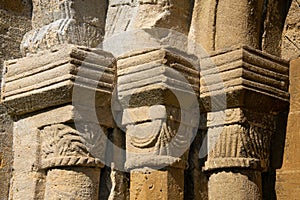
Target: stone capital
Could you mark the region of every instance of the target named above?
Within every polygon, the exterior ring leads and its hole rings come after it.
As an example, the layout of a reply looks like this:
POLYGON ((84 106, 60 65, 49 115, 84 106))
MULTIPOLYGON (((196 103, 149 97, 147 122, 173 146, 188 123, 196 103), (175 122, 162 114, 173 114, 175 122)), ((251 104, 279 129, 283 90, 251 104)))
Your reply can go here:
POLYGON ((207 131, 208 137, 208 159, 204 168, 206 170, 216 170, 224 168, 248 168, 263 171, 267 170, 269 165, 270 145, 271 137, 276 129, 276 116, 287 109, 289 105, 289 95, 288 91, 289 77, 289 65, 287 61, 281 59, 246 46, 242 46, 211 53, 210 56, 201 59, 200 98, 202 109, 201 123, 200 128, 207 131))
POLYGON ((144 51, 131 53, 118 59, 118 95, 123 111, 122 123, 126 128, 126 141, 127 157, 126 166, 130 169, 147 167, 157 169, 170 166, 184 169, 187 165, 187 157, 190 144, 198 129, 199 117, 199 75, 196 57, 170 48, 160 48, 144 51))

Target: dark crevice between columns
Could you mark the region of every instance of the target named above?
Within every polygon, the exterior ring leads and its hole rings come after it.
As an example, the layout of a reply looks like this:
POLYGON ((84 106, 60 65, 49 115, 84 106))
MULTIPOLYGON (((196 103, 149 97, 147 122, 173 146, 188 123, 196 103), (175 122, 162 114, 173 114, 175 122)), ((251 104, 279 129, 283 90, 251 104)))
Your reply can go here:
POLYGON ((216 35, 217 29, 216 31, 217 27, 217 18, 218 8, 219 0, 215 0, 215 6, 214 10, 215 14, 214 15, 213 30, 213 51, 217 50, 216 49, 216 35))

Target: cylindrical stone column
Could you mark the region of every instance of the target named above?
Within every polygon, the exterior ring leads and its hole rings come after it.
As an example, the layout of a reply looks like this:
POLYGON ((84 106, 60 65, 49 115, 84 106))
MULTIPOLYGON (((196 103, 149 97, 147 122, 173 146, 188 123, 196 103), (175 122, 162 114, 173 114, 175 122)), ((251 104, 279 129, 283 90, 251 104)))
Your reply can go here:
POLYGON ((189 37, 204 48, 207 51, 219 50, 237 45, 246 45, 258 48, 260 47, 260 39, 263 8, 263 0, 250 1, 246 0, 237 1, 233 0, 196 0, 195 2, 190 32, 189 37))
POLYGON ((209 197, 208 195, 209 200, 220 200, 218 199, 227 200, 258 200, 262 199, 261 182, 261 172, 253 170, 243 170, 233 171, 229 170, 227 171, 215 172, 210 176, 208 186, 208 191, 209 197))
POLYGON ((99 185, 100 179, 100 175, 101 169, 99 168, 69 167, 71 168, 57 169, 52 169, 48 170, 47 175, 46 182, 45 195, 44 200, 70 199, 93 200, 98 200, 99 185))

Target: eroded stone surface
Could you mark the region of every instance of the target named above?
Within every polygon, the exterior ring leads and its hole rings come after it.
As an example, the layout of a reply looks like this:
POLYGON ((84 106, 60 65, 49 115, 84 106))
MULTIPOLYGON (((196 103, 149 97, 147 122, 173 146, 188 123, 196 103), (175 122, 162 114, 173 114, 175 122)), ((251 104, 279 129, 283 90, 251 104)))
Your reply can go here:
MULTIPOLYGON (((0 0, 0 42, 1 46, 0 55, 0 86, 2 81, 3 61, 6 60, 21 57, 21 54, 19 48, 23 35, 31 28, 30 21, 31 8, 30 1, 24 0, 25 1, 17 0, 0 0)), ((0 173, 0 199, 7 199, 9 192, 10 182, 12 167, 13 154, 12 149, 13 138, 12 121, 8 115, 5 107, 0 103, 0 157, 1 162, 0 173)))
POLYGON ((177 200, 183 199, 184 188, 183 175, 183 170, 181 169, 172 168, 164 171, 150 171, 146 172, 134 171, 131 174, 131 183, 130 196, 130 200, 141 199, 149 200, 156 199, 179 199, 177 200))
POLYGON ((33 12, 32 23, 33 29, 25 35, 21 45, 21 49, 24 56, 28 53, 35 53, 41 50, 48 49, 56 45, 69 43, 73 44, 82 45, 89 47, 97 47, 103 39, 106 10, 107 8, 106 1, 99 1, 95 0, 89 1, 72 1, 68 0, 58 1, 53 0, 47 1, 33 0, 33 12))
POLYGON ((289 11, 284 27, 282 38, 282 48, 281 46, 282 52, 282 57, 289 60, 298 58, 300 55, 300 35, 299 37, 300 29, 300 5, 299 1, 294 0, 289 11))
MULTIPOLYGON (((289 59, 299 56, 298 40, 299 2, 294 0, 287 19, 281 44, 281 34, 291 1, 279 0, 243 0, 239 1, 227 0, 188 1, 184 0, 112 0, 108 1, 32 0, 32 30, 25 35, 21 47, 24 58, 5 62, 5 81, 1 90, 1 97, 8 110, 0 108, 2 114, 8 112, 15 119, 14 134, 7 135, 12 127, 7 116, 0 114, 0 122, 6 126, 0 130, 0 181, 5 180, 0 186, 0 199, 8 197, 10 160, 14 159, 14 169, 10 190, 10 199, 128 199, 130 182, 130 198, 139 200, 144 199, 258 199, 268 195, 263 192, 261 172, 272 173, 274 160, 270 160, 272 135, 279 134, 276 125, 278 114, 288 108, 289 67, 287 61, 280 59, 281 50, 284 58, 289 59), (131 30, 130 38, 112 39, 107 43, 110 52, 88 48, 97 46, 102 40, 131 30), (182 35, 194 40, 210 53, 206 56, 196 51, 196 55, 189 55, 187 48, 195 46, 186 38, 182 40, 182 35), (113 121, 110 103, 116 81, 118 77, 116 96, 119 102, 112 103, 117 121, 113 121), (127 158, 122 150, 101 139, 95 127, 101 127, 104 136, 118 146, 127 150, 127 158), (104 162, 113 163, 101 170, 105 155, 113 155, 104 162), (181 35, 160 29, 150 30, 158 27, 180 31, 181 35), (193 110, 195 103, 200 105, 201 115, 193 110), (123 171, 126 167, 131 173, 130 181, 123 171), (99 184, 100 172, 105 172, 101 179, 108 182, 99 184), (126 134, 116 130, 116 124, 123 128, 126 134), (190 153, 189 148, 193 138, 197 134, 190 153), (13 159, 11 153, 12 137, 14 141, 13 159), (112 54, 117 55, 118 61, 114 60, 112 54), (191 167, 183 174, 189 163, 191 167), (64 45, 69 43, 84 46, 64 45), (95 98, 89 95, 96 91, 95 98), (132 30, 146 28, 140 32, 132 30), (102 72, 100 80, 97 71, 102 72), (166 44, 175 46, 166 48, 166 44), (198 65, 200 59, 201 73, 198 65), (80 95, 74 98, 77 91, 80 95)), ((29 1, 2 1, 0 3, 0 21, 2 48, 0 62, 21 56, 18 45, 30 25, 31 5, 29 1)), ((294 76, 290 79, 291 107, 287 139, 287 149, 283 168, 278 175, 278 195, 284 199, 298 198, 287 188, 300 189, 293 183, 298 181, 298 168, 296 140, 297 135, 291 134, 298 126, 298 70, 293 70, 294 76)))
POLYGON ((300 60, 298 59, 291 62, 290 77, 290 90, 291 94, 290 103, 290 111, 289 115, 288 120, 284 153, 283 162, 281 169, 277 170, 276 192, 278 199, 282 199, 299 198, 295 196, 300 192, 300 183, 299 179, 300 175, 300 160, 299 155, 300 151, 298 147, 298 142, 300 137, 299 132, 300 128, 299 123, 299 113, 300 109, 299 104, 299 74, 300 60))

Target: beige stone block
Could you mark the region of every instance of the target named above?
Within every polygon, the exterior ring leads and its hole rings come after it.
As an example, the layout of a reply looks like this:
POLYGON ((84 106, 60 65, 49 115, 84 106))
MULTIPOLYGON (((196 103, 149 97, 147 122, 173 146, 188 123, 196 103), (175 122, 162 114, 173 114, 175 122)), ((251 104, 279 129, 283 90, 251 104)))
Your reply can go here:
POLYGON ((300 172, 299 168, 293 168, 296 170, 281 170, 277 171, 276 182, 276 191, 277 199, 282 200, 289 200, 293 199, 294 200, 299 199, 300 189, 300 172))
POLYGON ((290 111, 292 112, 296 112, 300 111, 300 101, 299 103, 300 95, 300 88, 299 84, 300 72, 300 59, 296 59, 296 60, 291 61, 290 66, 290 84, 289 88, 290 96, 290 111))
POLYGON ((154 28, 158 27, 161 28, 172 29, 187 35, 189 30, 188 22, 191 16, 190 7, 192 2, 188 1, 176 0, 172 1, 158 0, 146 0, 130 1, 126 0, 116 1, 114 0, 109 2, 107 14, 107 18, 106 31, 105 37, 107 38, 121 33, 127 31, 146 28, 154 28))
POLYGON ((131 171, 130 196, 130 200, 151 200, 155 199, 168 200, 174 199, 178 200, 182 200, 184 195, 184 181, 183 179, 184 175, 184 171, 181 169, 171 168, 167 170, 152 171, 154 170, 144 172, 140 171, 131 171))
POLYGON ((45 174, 42 172, 23 172, 21 173, 14 173, 12 179, 11 178, 10 196, 9 198, 14 200, 17 199, 37 199, 41 200, 44 199, 44 194, 45 190, 44 186, 45 182, 45 174))
POLYGON ((300 153, 299 144, 298 142, 300 138, 300 122, 299 124, 300 118, 300 112, 293 112, 289 114, 288 121, 286 136, 285 145, 284 158, 283 163, 282 170, 293 170, 300 169, 300 156, 299 158, 300 153))
POLYGON ((263 0, 252 1, 250 2, 246 0, 237 1, 233 0, 225 0, 223 1, 218 1, 216 12, 216 36, 215 46, 216 50, 221 49, 227 48, 239 44, 248 45, 258 49, 260 40, 260 32, 262 20, 263 4, 263 0))

